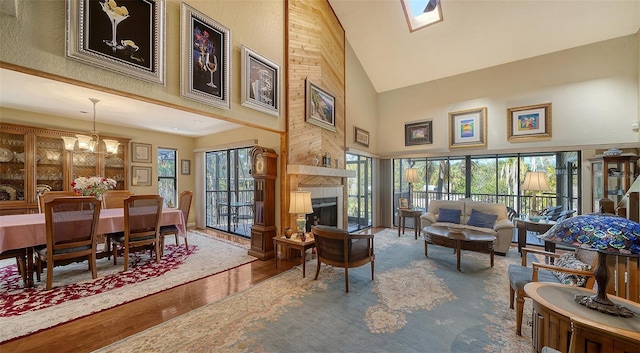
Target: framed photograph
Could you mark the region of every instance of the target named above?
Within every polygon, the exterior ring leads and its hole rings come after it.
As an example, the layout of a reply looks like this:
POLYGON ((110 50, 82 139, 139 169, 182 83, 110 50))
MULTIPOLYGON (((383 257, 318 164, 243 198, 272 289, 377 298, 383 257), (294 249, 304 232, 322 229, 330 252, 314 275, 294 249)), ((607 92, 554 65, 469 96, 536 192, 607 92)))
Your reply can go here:
POLYGON ((231 35, 229 29, 183 2, 181 8, 181 93, 183 97, 224 109, 230 110, 230 100, 229 96, 230 86, 229 74, 230 66, 230 51, 231 35))
POLYGON ((507 118, 508 134, 507 132, 508 141, 512 142, 517 141, 539 139, 550 139, 552 135, 551 128, 552 103, 541 104, 507 109, 507 118))
POLYGON ((415 123, 405 124, 405 146, 416 145, 429 144, 433 143, 432 121, 427 121, 425 122, 421 122, 415 123))
POLYGON ((306 83, 306 121, 310 123, 332 131, 336 131, 335 110, 335 96, 324 90, 307 78, 306 83))
POLYGON ((280 68, 278 65, 243 45, 242 50, 241 87, 241 93, 242 105, 255 109, 262 112, 276 116, 280 116, 280 68))
POLYGON ((190 160, 181 160, 181 174, 184 175, 189 175, 190 173, 190 160))
POLYGON ((357 143, 367 147, 369 146, 369 139, 370 135, 368 131, 361 129, 357 127, 354 127, 355 133, 354 141, 357 143))
POLYGON ((139 143, 131 142, 131 152, 132 150, 131 161, 133 162, 148 163, 152 163, 152 151, 151 153, 152 148, 151 144, 139 143))
POLYGON ((486 146, 486 122, 487 108, 485 107, 449 113, 450 125, 450 148, 467 147, 477 147, 486 146))
POLYGON ((92 65, 158 84, 165 85, 165 0, 132 0, 115 2, 111 1, 77 0, 67 0, 66 47, 66 56, 73 59, 92 65))
POLYGON ((398 197, 398 208, 403 209, 408 209, 409 207, 409 205, 408 198, 404 198, 400 197, 399 199, 398 197))
POLYGON ((152 168, 148 167, 132 166, 132 179, 131 184, 134 186, 152 186, 152 168))

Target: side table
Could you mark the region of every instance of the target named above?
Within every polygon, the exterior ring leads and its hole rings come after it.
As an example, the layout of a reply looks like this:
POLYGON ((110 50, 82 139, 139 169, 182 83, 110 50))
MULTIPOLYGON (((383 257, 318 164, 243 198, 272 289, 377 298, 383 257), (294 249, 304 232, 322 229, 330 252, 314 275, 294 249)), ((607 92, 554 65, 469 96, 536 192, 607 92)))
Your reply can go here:
POLYGON ((275 264, 276 270, 278 266, 279 257, 277 252, 278 250, 277 246, 279 245, 283 247, 295 249, 301 251, 301 261, 303 273, 303 279, 306 275, 306 251, 307 249, 315 247, 315 241, 313 237, 308 236, 304 242, 299 238, 292 236, 291 238, 287 238, 283 235, 273 237, 274 246, 274 250, 276 255, 275 264))
MULTIPOLYGON (((531 231, 540 234, 544 233, 557 223, 553 221, 543 222, 535 222, 527 218, 515 218, 515 224, 517 229, 518 241, 518 252, 521 252, 521 248, 526 246, 526 235, 527 231, 531 231)), ((550 248, 545 241, 545 251, 555 251, 555 246, 552 248, 550 248)), ((549 244, 555 244, 549 242, 549 244)))
POLYGON ((403 208, 398 208, 398 236, 405 232, 406 218, 413 218, 414 222, 414 234, 415 239, 417 239, 420 226, 420 217, 422 214, 422 210, 417 209, 403 208))

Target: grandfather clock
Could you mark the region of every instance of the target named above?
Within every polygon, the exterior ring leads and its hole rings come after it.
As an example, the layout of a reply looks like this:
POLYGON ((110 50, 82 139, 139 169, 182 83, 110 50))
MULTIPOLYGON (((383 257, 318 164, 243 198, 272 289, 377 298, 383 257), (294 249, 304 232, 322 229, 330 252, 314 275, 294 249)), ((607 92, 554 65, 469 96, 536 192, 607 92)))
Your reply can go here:
POLYGON ((251 247, 247 254, 257 257, 262 260, 266 260, 274 257, 274 253, 273 238, 276 234, 275 217, 275 204, 276 198, 275 191, 275 187, 277 172, 277 155, 274 150, 265 148, 259 146, 255 146, 250 150, 251 164, 251 173, 254 180, 254 195, 255 209, 253 223, 251 230, 251 247))

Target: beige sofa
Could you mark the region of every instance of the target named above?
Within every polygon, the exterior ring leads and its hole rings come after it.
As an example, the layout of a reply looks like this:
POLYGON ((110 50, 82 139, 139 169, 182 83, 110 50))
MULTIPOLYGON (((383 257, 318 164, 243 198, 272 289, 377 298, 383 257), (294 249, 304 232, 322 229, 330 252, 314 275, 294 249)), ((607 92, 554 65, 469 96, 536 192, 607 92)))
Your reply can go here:
POLYGON ((432 225, 438 225, 447 226, 454 223, 442 222, 438 222, 438 217, 440 212, 440 208, 449 209, 460 210, 460 219, 459 224, 464 225, 465 228, 496 235, 496 240, 494 247, 494 251, 501 255, 505 255, 509 250, 513 237, 514 224, 508 218, 506 205, 464 200, 455 201, 443 200, 432 200, 429 204, 428 211, 421 216, 421 228, 432 225), (469 219, 473 209, 487 214, 498 215, 492 228, 484 228, 467 225, 469 219))

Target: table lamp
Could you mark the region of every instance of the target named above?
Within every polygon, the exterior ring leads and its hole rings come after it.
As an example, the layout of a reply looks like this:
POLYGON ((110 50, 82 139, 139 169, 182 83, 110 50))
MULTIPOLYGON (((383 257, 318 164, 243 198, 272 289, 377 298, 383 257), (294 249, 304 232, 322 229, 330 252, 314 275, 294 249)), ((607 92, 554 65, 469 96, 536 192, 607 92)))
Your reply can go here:
POLYGON ((293 214, 297 214, 296 224, 298 231, 304 234, 306 230, 306 214, 310 214, 313 213, 313 210, 311 202, 311 193, 304 191, 292 191, 290 194, 290 206, 289 213, 293 214))
POLYGON ((543 172, 534 172, 530 171, 525 174, 525 179, 521 187, 522 190, 528 191, 532 191, 532 201, 530 214, 534 216, 538 216, 537 206, 537 202, 536 197, 537 191, 547 191, 551 190, 547 182, 546 178, 546 174, 543 172))
POLYGON ((409 168, 405 170, 404 179, 405 182, 409 183, 409 208, 413 208, 412 201, 412 183, 418 182, 419 181, 418 174, 418 170, 415 168, 409 168))
POLYGON ((597 294, 593 296, 576 295, 575 301, 592 309, 612 315, 624 317, 633 317, 633 312, 625 307, 613 303, 607 296, 606 290, 609 277, 606 261, 607 254, 631 257, 640 257, 640 224, 622 217, 605 214, 588 214, 569 218, 555 225, 540 237, 547 241, 592 250, 598 252, 598 262, 595 271, 595 277, 597 284, 597 294))

